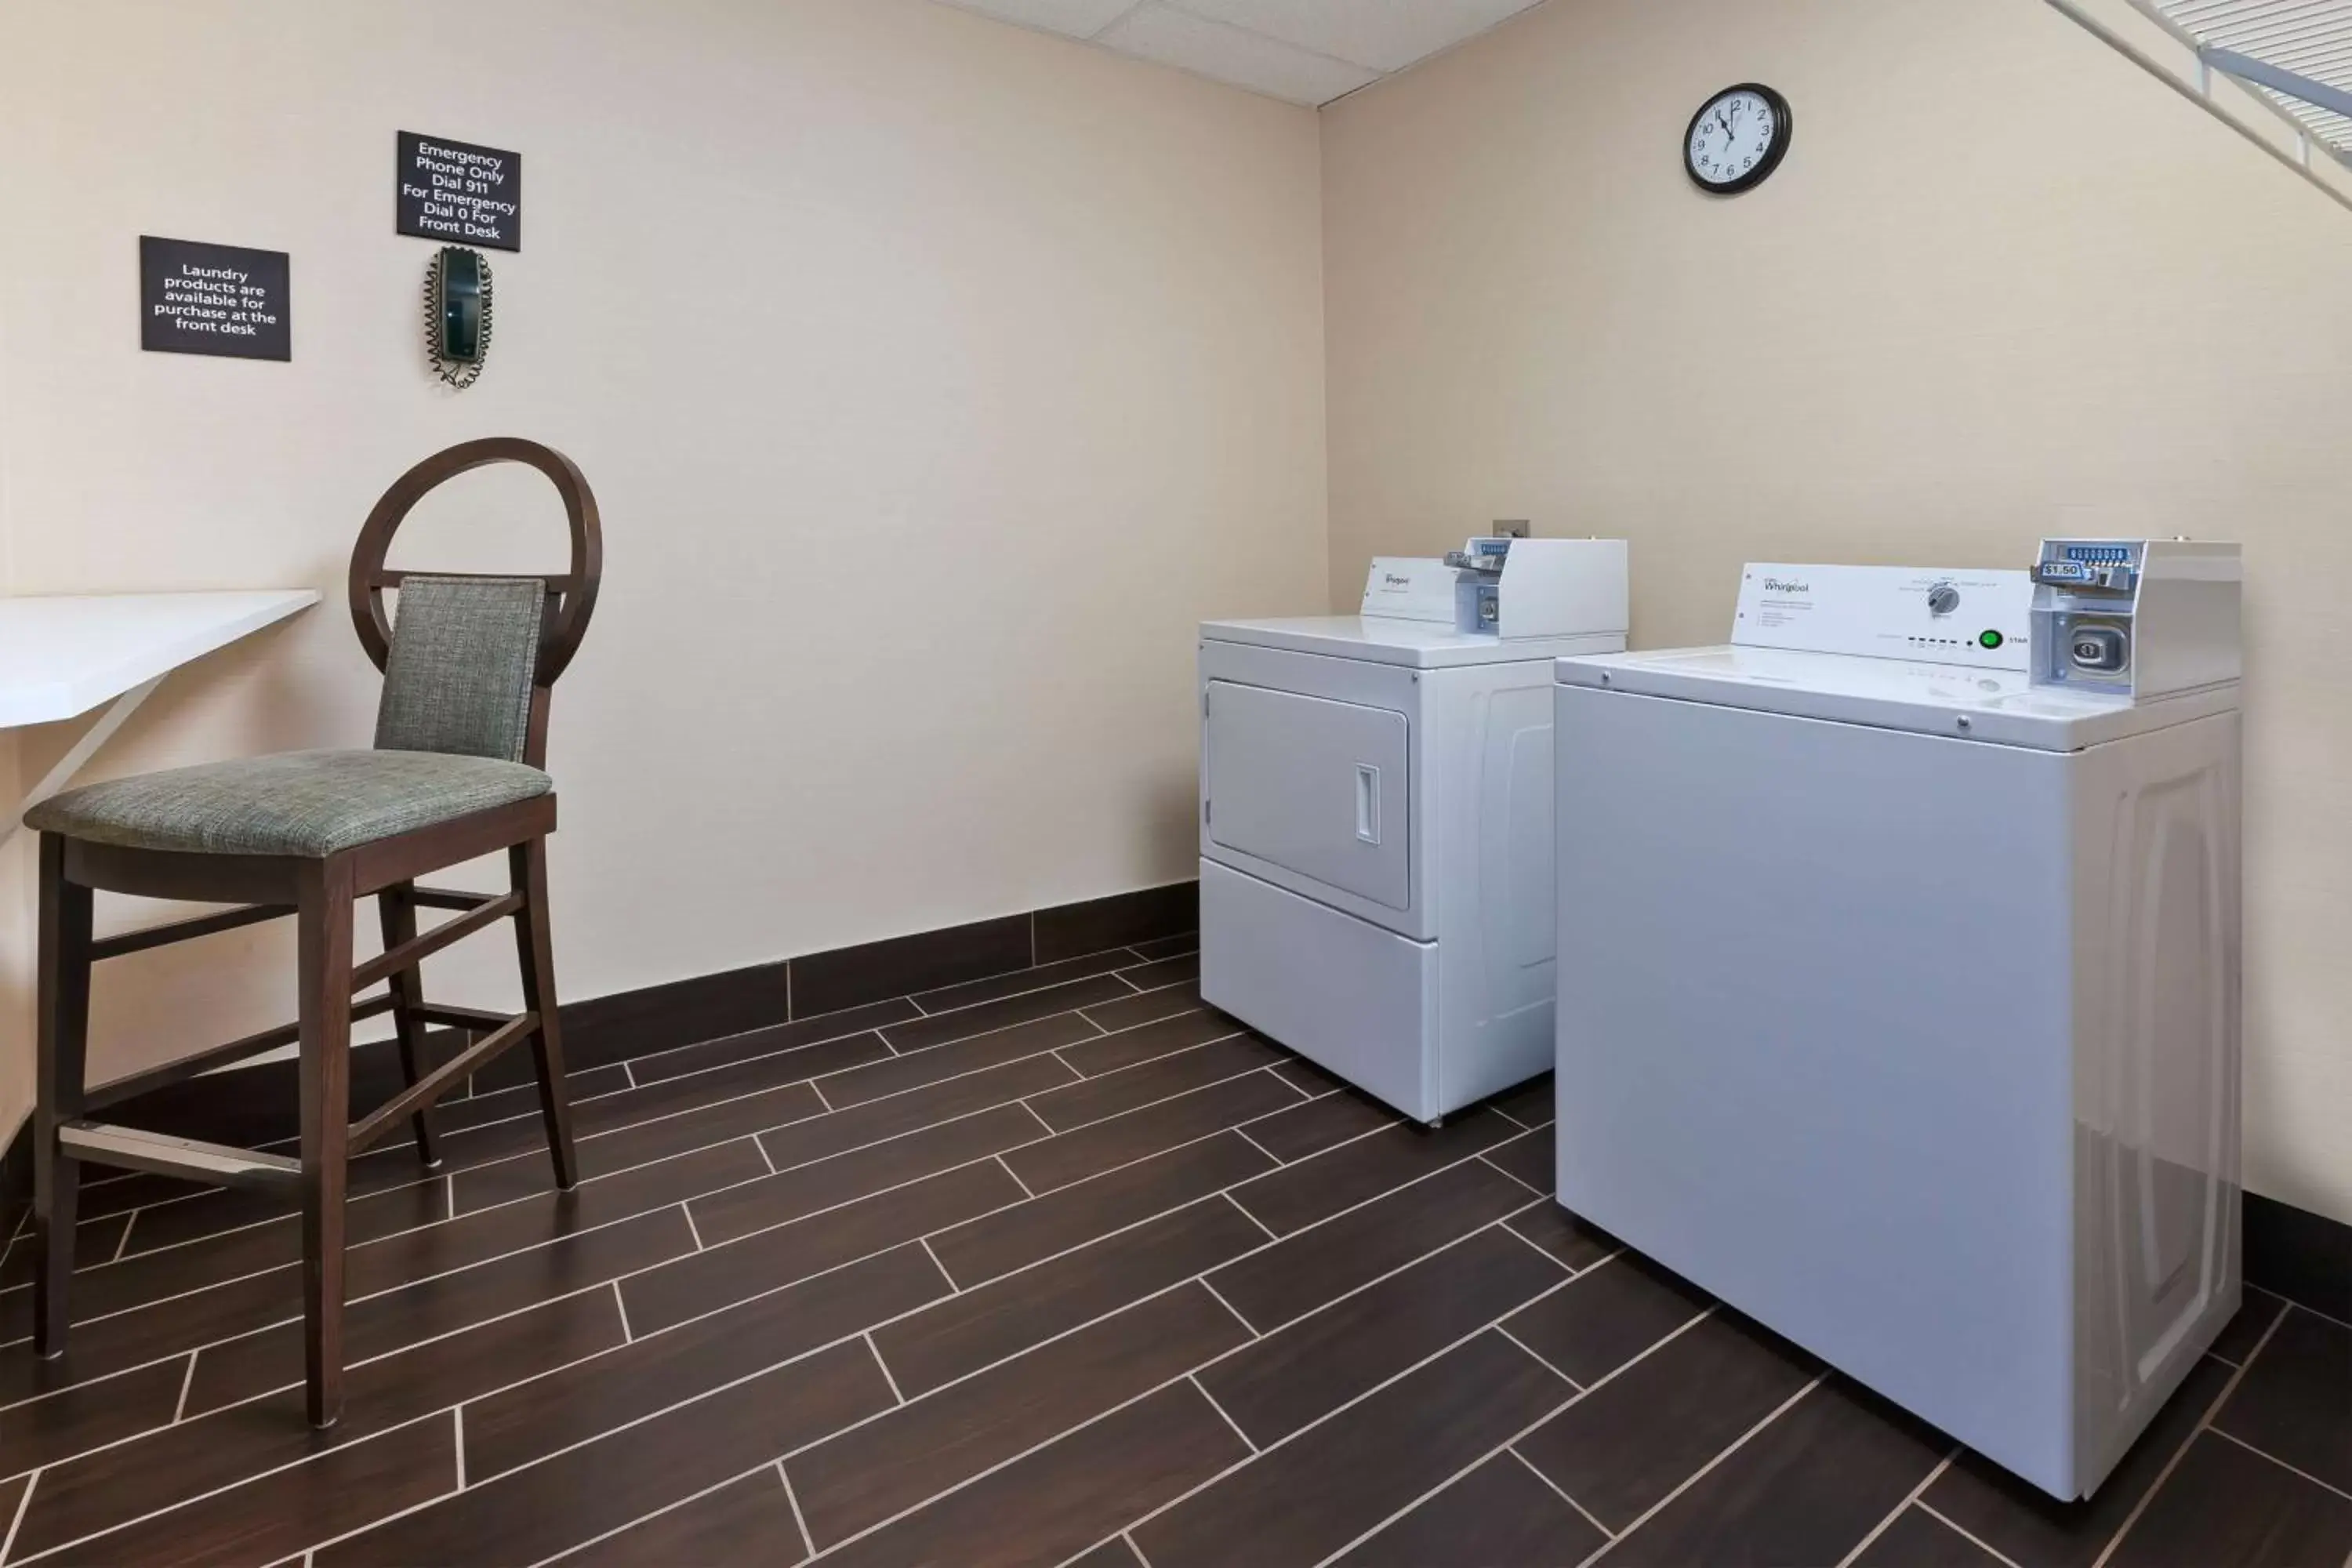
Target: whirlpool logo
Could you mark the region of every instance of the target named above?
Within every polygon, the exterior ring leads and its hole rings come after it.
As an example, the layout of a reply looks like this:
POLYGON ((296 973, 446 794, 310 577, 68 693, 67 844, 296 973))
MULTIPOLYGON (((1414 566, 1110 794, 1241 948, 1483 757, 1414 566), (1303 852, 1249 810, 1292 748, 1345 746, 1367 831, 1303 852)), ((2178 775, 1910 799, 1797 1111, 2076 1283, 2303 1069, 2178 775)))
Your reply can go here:
POLYGON ((1810 592, 1810 584, 1802 582, 1793 582, 1768 576, 1764 580, 1764 587, 1769 592, 1788 594, 1805 594, 1810 592))

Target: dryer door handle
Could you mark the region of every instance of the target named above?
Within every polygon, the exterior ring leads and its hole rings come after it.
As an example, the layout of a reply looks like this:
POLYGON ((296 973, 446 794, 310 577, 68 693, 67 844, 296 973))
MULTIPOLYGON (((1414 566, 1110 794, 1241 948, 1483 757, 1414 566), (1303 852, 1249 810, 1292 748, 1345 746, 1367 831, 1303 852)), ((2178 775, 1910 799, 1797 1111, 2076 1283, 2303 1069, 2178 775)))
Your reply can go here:
POLYGON ((1355 787, 1356 838, 1368 844, 1377 846, 1381 842, 1380 782, 1381 771, 1377 766, 1359 763, 1355 767, 1355 787))

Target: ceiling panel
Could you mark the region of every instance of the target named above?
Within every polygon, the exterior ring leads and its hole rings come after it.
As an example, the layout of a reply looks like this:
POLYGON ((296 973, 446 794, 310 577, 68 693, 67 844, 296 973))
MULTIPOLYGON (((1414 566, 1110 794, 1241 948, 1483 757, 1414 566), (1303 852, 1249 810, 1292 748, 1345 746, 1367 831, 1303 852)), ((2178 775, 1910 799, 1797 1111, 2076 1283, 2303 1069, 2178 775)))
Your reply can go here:
POLYGON ((1090 42, 1138 58, 1182 68, 1264 94, 1310 106, 1323 104, 1493 27, 1541 0, 940 0, 961 9, 1090 42))
POLYGON ((1097 36, 1096 42, 1124 54, 1186 69, 1255 91, 1307 106, 1316 106, 1377 79, 1377 72, 1220 22, 1193 16, 1160 3, 1142 4, 1097 36))
POLYGON ((1534 5, 1537 0, 1175 0, 1180 8, 1382 72, 1394 72, 1487 29, 1534 5))
POLYGON ((1082 38, 1089 38, 1132 8, 1137 0, 943 0, 958 8, 977 12, 1022 26, 1082 38))

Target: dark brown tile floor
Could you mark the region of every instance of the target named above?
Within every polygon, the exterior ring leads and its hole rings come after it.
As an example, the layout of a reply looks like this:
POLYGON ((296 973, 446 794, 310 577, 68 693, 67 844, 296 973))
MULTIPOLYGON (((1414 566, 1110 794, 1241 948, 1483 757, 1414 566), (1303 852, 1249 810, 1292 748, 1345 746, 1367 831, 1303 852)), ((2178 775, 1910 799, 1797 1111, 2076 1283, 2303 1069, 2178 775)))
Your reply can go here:
POLYGON ((1533 1084, 1430 1131, 1406 1125, 1200 1005, 1183 942, 1158 942, 674 1050, 583 1077, 583 1187, 552 1193, 528 1091, 486 1093, 446 1109, 446 1170, 427 1179, 404 1148, 368 1156, 354 1171, 349 1413, 331 1434, 301 1420, 295 1222, 257 1199, 126 1176, 90 1190, 69 1359, 45 1367, 25 1344, 26 1239, 0 1264, 0 1563, 1081 1563, 1086 1568, 1640 1564, 2342 1564, 2352 1549, 2352 1328, 2259 1294, 2095 1500, 2060 1508, 1551 1205, 1549 1084, 1533 1084))

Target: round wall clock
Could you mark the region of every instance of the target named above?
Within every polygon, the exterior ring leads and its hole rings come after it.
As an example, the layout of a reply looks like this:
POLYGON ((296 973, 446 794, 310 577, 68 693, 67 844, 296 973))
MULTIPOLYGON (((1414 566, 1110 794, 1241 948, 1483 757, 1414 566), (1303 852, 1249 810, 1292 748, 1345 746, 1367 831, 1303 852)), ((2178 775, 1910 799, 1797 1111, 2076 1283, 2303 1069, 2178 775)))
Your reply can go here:
POLYGON ((1705 191, 1726 195, 1741 193, 1763 182, 1777 167, 1787 152, 1793 121, 1786 99, 1769 87, 1752 82, 1732 86, 1715 95, 1696 112, 1685 133, 1685 163, 1691 179, 1705 191))

